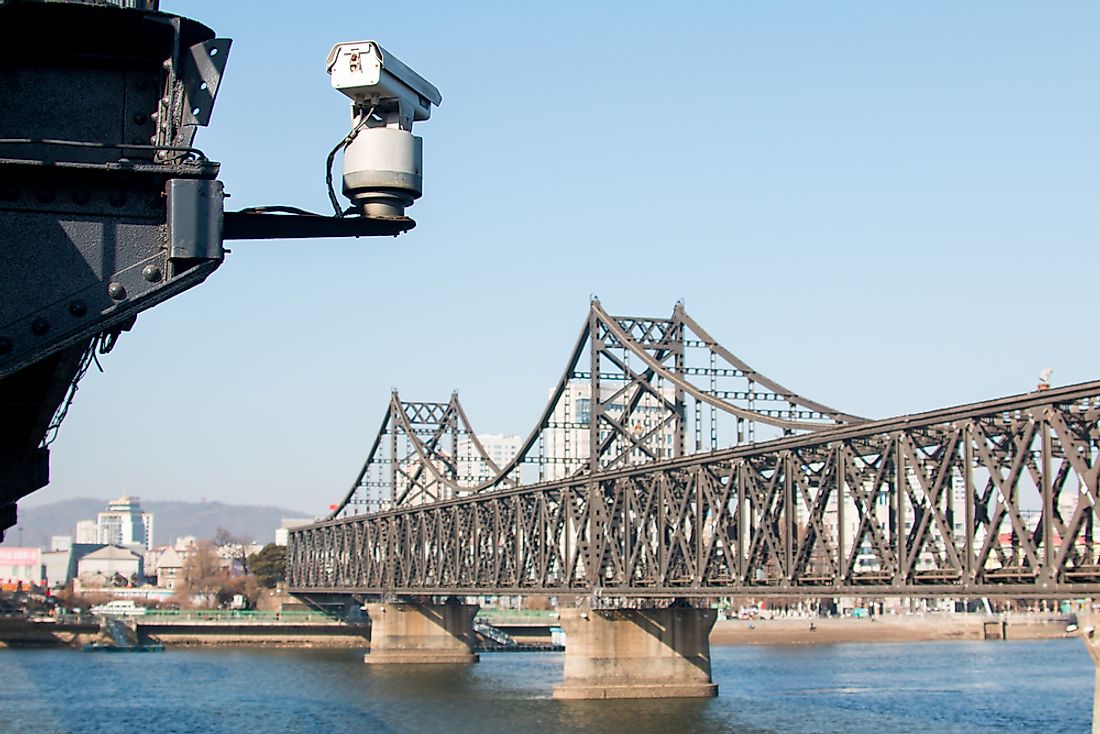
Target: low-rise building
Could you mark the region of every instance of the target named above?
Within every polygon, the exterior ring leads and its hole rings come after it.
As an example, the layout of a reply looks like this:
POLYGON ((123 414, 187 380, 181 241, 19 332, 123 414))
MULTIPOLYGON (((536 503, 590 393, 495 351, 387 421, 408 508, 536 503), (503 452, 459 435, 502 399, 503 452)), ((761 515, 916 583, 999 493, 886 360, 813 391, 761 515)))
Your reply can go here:
POLYGON ((60 550, 46 551, 41 554, 44 580, 47 586, 52 589, 59 589, 64 587, 71 578, 69 572, 72 553, 71 548, 67 550, 60 550))
POLYGON ((156 580, 157 586, 163 589, 174 590, 185 559, 185 555, 173 547, 169 546, 164 548, 157 561, 156 569, 156 580))
POLYGON ((78 563, 78 574, 83 586, 117 586, 135 582, 140 585, 143 581, 143 556, 131 549, 114 545, 108 545, 84 556, 78 563))
POLYGON ((41 550, 36 547, 0 547, 0 582, 6 586, 24 584, 40 584, 42 580, 41 550))
POLYGON ((87 555, 104 547, 103 545, 95 543, 73 543, 66 549, 53 550, 42 553, 42 560, 44 580, 50 588, 55 589, 63 588, 77 576, 79 560, 87 555))

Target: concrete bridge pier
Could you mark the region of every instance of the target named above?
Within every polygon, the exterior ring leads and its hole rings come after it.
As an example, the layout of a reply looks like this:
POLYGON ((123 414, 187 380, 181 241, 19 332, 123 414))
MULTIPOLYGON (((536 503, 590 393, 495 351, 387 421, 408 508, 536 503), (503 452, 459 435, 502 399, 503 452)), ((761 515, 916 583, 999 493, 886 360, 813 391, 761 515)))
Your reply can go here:
POLYGON ((371 622, 371 650, 363 657, 366 664, 465 664, 477 662, 479 658, 473 651, 474 637, 473 621, 480 607, 462 603, 453 596, 443 603, 412 601, 370 603, 365 606, 371 622))
POLYGON ((716 610, 694 608, 687 606, 671 606, 663 609, 592 610, 581 608, 560 610, 560 618, 566 645, 563 682, 554 688, 553 697, 557 699, 671 698, 713 697, 717 695, 717 685, 711 681, 711 663, 709 636, 716 619, 716 610))

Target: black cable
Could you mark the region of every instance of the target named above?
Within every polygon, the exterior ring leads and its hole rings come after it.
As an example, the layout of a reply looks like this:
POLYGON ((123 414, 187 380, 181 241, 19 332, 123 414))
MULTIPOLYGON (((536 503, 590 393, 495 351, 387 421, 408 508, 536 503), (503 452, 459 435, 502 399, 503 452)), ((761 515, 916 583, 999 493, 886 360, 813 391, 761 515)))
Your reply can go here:
POLYGON ((355 138, 373 115, 375 107, 371 107, 368 111, 352 129, 328 154, 326 165, 326 182, 329 198, 336 217, 342 217, 355 210, 351 208, 345 210, 341 209, 339 201, 334 191, 332 170, 336 154, 347 147, 355 138))
POLYGON ((144 150, 149 150, 157 152, 165 151, 185 153, 203 161, 208 160, 203 152, 197 148, 180 146, 168 146, 145 144, 118 144, 87 141, 78 141, 51 139, 12 138, 0 138, 0 144, 41 144, 57 146, 125 150, 129 149, 144 150))
POLYGON ((312 216, 323 217, 328 216, 322 214, 287 205, 273 205, 269 206, 248 207, 235 212, 243 214, 254 213, 264 214, 265 213, 283 213, 307 216, 312 216))
POLYGON ((94 362, 101 373, 103 370, 96 357, 97 348, 101 348, 104 335, 102 333, 95 336, 88 345, 80 359, 78 368, 68 388, 64 399, 55 412, 48 426, 40 444, 40 448, 48 448, 56 439, 60 428, 74 400, 80 382, 94 362))

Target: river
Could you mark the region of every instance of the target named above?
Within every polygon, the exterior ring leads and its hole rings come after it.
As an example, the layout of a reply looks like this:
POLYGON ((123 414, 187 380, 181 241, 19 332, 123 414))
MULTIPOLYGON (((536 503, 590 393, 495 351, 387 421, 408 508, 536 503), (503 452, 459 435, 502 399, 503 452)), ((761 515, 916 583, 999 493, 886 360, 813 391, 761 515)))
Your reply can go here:
POLYGON ((534 653, 484 653, 476 666, 438 669, 367 666, 355 650, 217 648, 171 649, 164 653, 126 654, 84 653, 72 650, 0 650, 0 732, 67 733, 102 732, 148 732, 170 734, 257 732, 318 734, 330 732, 470 732, 534 734, 538 732, 602 732, 647 733, 733 732, 739 734, 849 732, 855 734, 891 734, 895 732, 1089 732, 1094 669, 1082 644, 1075 639, 1019 642, 856 644, 810 646, 714 646, 712 675, 720 687, 719 698, 699 700, 561 702, 550 699, 551 688, 561 677, 562 654, 534 653))

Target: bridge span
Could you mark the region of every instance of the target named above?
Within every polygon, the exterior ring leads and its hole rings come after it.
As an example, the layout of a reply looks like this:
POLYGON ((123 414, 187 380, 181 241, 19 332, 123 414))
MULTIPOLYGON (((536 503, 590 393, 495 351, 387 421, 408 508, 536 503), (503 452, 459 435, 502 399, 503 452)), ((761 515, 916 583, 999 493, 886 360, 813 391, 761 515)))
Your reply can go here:
POLYGON ((407 403, 395 393, 362 470, 331 518, 291 532, 287 577, 292 592, 315 599, 337 595, 365 600, 381 639, 421 649, 431 627, 462 648, 472 612, 458 597, 536 594, 581 600, 578 608, 562 610, 567 637, 566 676, 557 696, 712 695, 707 637, 715 616, 709 601, 726 596, 1090 597, 1100 595, 1100 530, 1097 526, 1100 380, 884 420, 865 420, 802 397, 753 369, 718 343, 678 306, 668 320, 610 316, 594 301, 584 328, 535 428, 508 461, 497 460, 473 430, 456 395, 448 403, 407 403), (389 636, 379 620, 388 610, 405 621, 389 636), (638 683, 641 658, 650 672, 648 682, 638 683))

